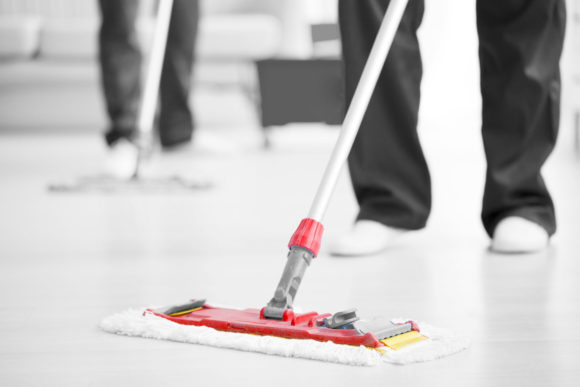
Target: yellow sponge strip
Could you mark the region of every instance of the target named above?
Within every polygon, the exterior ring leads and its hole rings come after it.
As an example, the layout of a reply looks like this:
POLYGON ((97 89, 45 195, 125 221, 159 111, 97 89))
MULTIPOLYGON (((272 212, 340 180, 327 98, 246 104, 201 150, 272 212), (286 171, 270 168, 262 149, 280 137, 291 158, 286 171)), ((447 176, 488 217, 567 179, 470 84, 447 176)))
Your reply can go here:
POLYGON ((414 343, 427 339, 427 337, 416 331, 413 330, 408 332, 385 339, 379 340, 388 347, 394 350, 397 350, 414 343))
POLYGON ((188 314, 195 311, 203 309, 201 308, 203 307, 199 307, 197 308, 191 309, 178 312, 168 315, 174 317, 183 315, 188 314))

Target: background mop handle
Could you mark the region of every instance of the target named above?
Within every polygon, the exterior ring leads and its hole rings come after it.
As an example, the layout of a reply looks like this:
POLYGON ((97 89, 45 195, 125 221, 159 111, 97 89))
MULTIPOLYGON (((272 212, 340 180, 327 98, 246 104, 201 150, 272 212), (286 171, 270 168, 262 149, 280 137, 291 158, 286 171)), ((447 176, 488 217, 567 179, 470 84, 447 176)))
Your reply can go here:
POLYGON ((173 6, 173 0, 160 0, 155 25, 154 34, 149 61, 145 78, 145 85, 137 123, 138 134, 144 137, 152 132, 158 96, 159 87, 170 22, 171 14, 173 6))
POLYGON ((351 102, 345 117, 339 136, 308 214, 308 218, 321 222, 326 210, 343 166, 349 154, 379 77, 406 7, 408 0, 392 0, 386 12, 351 102))

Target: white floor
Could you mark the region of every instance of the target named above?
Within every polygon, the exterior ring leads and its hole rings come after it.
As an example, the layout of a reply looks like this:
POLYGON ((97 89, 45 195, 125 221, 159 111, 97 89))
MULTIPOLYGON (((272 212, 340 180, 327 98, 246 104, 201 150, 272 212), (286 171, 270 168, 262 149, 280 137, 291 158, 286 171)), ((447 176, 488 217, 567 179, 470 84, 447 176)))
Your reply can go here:
MULTIPOLYGON (((211 178, 214 188, 189 194, 56 194, 47 192, 46 184, 98 171, 104 153, 98 133, 104 123, 94 68, 81 63, 63 70, 59 64, 28 65, 2 64, 0 76, 0 385, 71 385, 246 385, 250 386, 305 385, 369 386, 379 385, 514 386, 577 386, 580 380, 580 159, 574 153, 568 111, 564 111, 560 142, 545 171, 557 207, 559 230, 547 252, 528 256, 500 256, 487 251, 488 240, 478 220, 485 165, 480 141, 475 50, 470 50, 464 71, 445 77, 458 69, 446 69, 434 59, 425 76, 420 130, 434 180, 434 209, 427 229, 404 236, 392 249, 378 256, 357 259, 331 258, 324 249, 307 273, 296 303, 302 310, 335 311, 357 306, 361 314, 409 317, 469 334, 474 342, 469 350, 439 361, 408 366, 383 365, 372 368, 359 368, 205 347, 116 336, 99 331, 97 324, 103 317, 130 307, 178 302, 188 298, 206 297, 211 302, 243 307, 261 307, 271 296, 285 261, 286 243, 310 204, 336 132, 332 128, 292 127, 274 132, 274 148, 268 152, 257 149, 261 137, 249 104, 236 91, 207 88, 197 89, 194 100, 201 124, 200 138, 216 138, 243 150, 223 152, 202 150, 171 157, 159 155, 154 162, 159 171, 178 172, 183 176, 211 178), (446 87, 446 99, 442 101, 439 91, 446 87)), ((327 216, 324 244, 348 227, 357 210, 346 174, 341 179, 327 216)), ((426 59, 435 58, 442 50, 425 51, 426 59)))
MULTIPOLYGON (((378 256, 359 259, 332 259, 324 251, 308 271, 297 304, 304 310, 334 311, 356 306, 365 315, 407 316, 470 334, 474 345, 461 354, 435 362, 404 367, 384 365, 371 370, 188 345, 119 337, 100 332, 96 326, 101 318, 129 307, 170 303, 192 297, 206 297, 211 301, 243 307, 261 307, 270 297, 283 267, 286 241, 306 211, 326 159, 328 141, 304 152, 293 151, 291 129, 277 137, 288 141, 269 152, 255 151, 225 155, 209 154, 159 160, 158 164, 187 176, 209 176, 216 185, 212 190, 180 195, 59 195, 46 192, 46 184, 62 178, 78 176, 96 171, 102 152, 97 135, 3 135, 0 139, 0 295, 0 381, 2 385, 157 385, 172 382, 198 383, 202 385, 289 385, 319 383, 339 385, 381 385, 388 384, 576 386, 580 377, 580 308, 579 218, 580 202, 579 162, 564 142, 549 164, 546 173, 558 207, 560 229, 548 252, 530 256, 497 256, 486 251, 487 240, 478 220, 483 167, 478 154, 443 144, 428 146, 435 183, 433 216, 427 229, 405 237, 393 249, 378 256)), ((348 226, 357 209, 344 175, 326 219, 326 242, 348 226)))

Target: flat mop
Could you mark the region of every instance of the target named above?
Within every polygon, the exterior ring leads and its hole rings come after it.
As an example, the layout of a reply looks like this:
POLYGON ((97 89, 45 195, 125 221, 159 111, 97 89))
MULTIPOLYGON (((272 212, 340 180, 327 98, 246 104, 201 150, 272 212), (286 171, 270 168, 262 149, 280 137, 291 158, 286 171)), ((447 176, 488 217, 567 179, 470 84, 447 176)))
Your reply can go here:
POLYGON ((195 343, 288 356, 303 357, 349 364, 364 365, 376 364, 380 359, 401 363, 427 360, 447 355, 459 351, 467 346, 466 341, 451 334, 408 320, 391 320, 382 318, 360 319, 355 308, 331 314, 314 312, 296 313, 293 309, 293 303, 307 268, 317 255, 320 247, 323 228, 321 221, 326 210, 341 170, 353 143, 401 19, 407 4, 407 0, 392 0, 388 8, 344 121, 342 129, 307 217, 302 220, 290 240, 287 261, 280 280, 273 297, 263 308, 242 310, 214 306, 201 299, 191 300, 180 305, 127 312, 110 317, 102 322, 101 327, 107 331, 122 334, 195 343), (418 351, 408 352, 414 346, 418 351))
POLYGON ((49 190, 59 192, 102 192, 106 193, 121 192, 170 192, 208 188, 211 184, 206 181, 198 181, 188 180, 178 176, 144 176, 142 172, 143 162, 150 156, 153 139, 153 129, 161 75, 167 42, 173 4, 173 0, 160 0, 155 24, 153 40, 146 73, 144 89, 137 120, 137 135, 136 144, 138 152, 134 171, 130 179, 123 179, 103 174, 92 176, 83 176, 72 182, 56 183, 48 185, 49 190))

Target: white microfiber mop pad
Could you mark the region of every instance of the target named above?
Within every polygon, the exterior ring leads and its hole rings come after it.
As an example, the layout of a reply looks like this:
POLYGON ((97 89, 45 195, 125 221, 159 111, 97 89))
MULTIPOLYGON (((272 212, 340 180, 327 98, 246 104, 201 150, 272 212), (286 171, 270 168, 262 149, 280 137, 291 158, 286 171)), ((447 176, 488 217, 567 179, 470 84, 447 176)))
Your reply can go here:
MULTIPOLYGON (((447 329, 435 327, 423 322, 417 322, 422 334, 430 339, 418 343, 397 351, 390 350, 381 357, 384 362, 402 365, 412 363, 423 362, 437 359, 457 353, 467 348, 470 344, 470 340, 464 336, 458 335, 447 329)), ((396 323, 402 323, 410 319, 398 319, 391 320, 396 323)))
POLYGON ((419 324, 422 331, 430 339, 398 351, 389 350, 384 354, 368 348, 334 344, 330 342, 320 342, 312 340, 298 340, 267 336, 260 336, 229 332, 218 331, 208 327, 180 325, 149 313, 143 313, 144 309, 129 309, 129 310, 107 317, 99 325, 104 331, 121 335, 141 337, 212 346, 281 356, 302 358, 360 366, 370 366, 384 362, 402 364, 432 360, 456 353, 466 348, 469 344, 467 339, 456 335, 446 330, 436 328, 423 324, 419 324))

